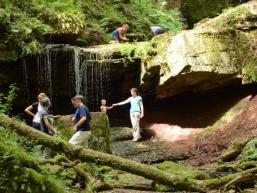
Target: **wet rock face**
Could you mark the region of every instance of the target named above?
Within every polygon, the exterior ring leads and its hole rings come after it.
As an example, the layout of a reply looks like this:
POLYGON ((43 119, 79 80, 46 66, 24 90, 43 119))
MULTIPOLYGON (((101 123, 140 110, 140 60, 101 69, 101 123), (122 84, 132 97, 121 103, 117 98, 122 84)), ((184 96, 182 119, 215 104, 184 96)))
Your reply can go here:
MULTIPOLYGON (((153 74, 151 68, 160 66, 159 76, 155 75, 155 77, 159 77, 159 83, 155 85, 155 96, 158 98, 164 98, 188 91, 196 91, 209 90, 214 88, 226 86, 242 80, 242 83, 251 83, 256 81, 256 68, 254 67, 256 63, 256 59, 255 53, 257 49, 256 39, 257 35, 256 25, 257 19, 257 1, 253 1, 246 4, 233 8, 225 13, 213 19, 208 20, 197 25, 193 30, 183 31, 175 35, 165 34, 159 41, 158 45, 166 39, 166 45, 158 54, 158 55, 149 61, 145 68, 145 73, 142 77, 149 77, 153 80, 155 79, 149 76, 153 74), (161 56, 161 60, 157 58, 161 56)), ((143 79, 143 83, 148 81, 143 79)))
POLYGON ((53 106, 54 113, 61 114, 68 114, 74 112, 70 102, 71 97, 77 94, 81 94, 86 98, 86 103, 91 111, 100 111, 100 99, 106 99, 109 105, 122 99, 128 97, 130 88, 139 86, 140 82, 140 60, 129 61, 119 52, 113 50, 114 45, 99 46, 97 47, 83 48, 66 45, 59 45, 47 45, 40 54, 28 57, 15 62, 0 62, 0 88, 3 92, 7 91, 9 84, 13 83, 17 83, 18 88, 20 88, 16 102, 16 108, 20 113, 27 106, 34 102, 38 93, 45 92, 51 98, 53 106))

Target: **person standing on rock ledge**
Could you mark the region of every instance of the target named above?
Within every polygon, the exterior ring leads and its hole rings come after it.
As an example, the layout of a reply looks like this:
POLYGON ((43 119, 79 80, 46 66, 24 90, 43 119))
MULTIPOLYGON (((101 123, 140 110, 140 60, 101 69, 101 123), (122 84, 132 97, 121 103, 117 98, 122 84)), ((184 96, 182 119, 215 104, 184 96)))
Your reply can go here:
POLYGON ((83 103, 84 99, 84 97, 80 95, 77 95, 71 99, 72 105, 77 109, 72 119, 75 125, 74 126, 73 130, 74 134, 70 140, 69 141, 70 144, 77 145, 81 145, 84 147, 88 148, 88 142, 91 134, 90 127, 90 122, 91 118, 89 110, 83 103))
POLYGON ((133 140, 131 141, 137 141, 141 139, 140 130, 140 118, 141 120, 144 116, 144 109, 142 97, 140 96, 137 88, 133 88, 129 91, 131 92, 131 97, 124 101, 119 103, 113 104, 112 107, 124 105, 129 103, 131 104, 130 113, 130 117, 132 125, 133 133, 133 140))
POLYGON ((127 31, 128 33, 129 27, 127 24, 123 24, 122 27, 120 27, 116 29, 112 32, 112 37, 113 41, 117 42, 118 43, 122 43, 128 41, 128 38, 127 40, 126 35, 127 31))

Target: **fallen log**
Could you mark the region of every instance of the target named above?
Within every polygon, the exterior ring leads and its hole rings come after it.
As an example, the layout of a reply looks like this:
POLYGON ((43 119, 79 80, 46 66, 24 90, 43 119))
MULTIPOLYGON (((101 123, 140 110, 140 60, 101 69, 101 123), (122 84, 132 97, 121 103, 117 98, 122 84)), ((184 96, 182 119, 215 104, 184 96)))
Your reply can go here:
POLYGON ((220 187, 235 183, 240 184, 240 182, 244 182, 245 176, 254 176, 257 172, 257 167, 247 170, 240 172, 227 175, 227 176, 204 180, 198 180, 173 174, 168 173, 160 170, 154 167, 129 160, 116 156, 88 149, 82 147, 69 144, 63 141, 47 135, 30 127, 23 123, 13 118, 11 118, 5 115, 0 115, 0 125, 12 129, 20 135, 25 136, 41 144, 51 148, 58 152, 65 154, 65 156, 71 160, 78 159, 84 162, 89 162, 112 167, 112 168, 128 172, 136 175, 141 176, 154 181, 160 184, 166 185, 178 190, 194 191, 199 192, 208 192, 212 188, 220 188, 220 187))
POLYGON ((0 125, 12 129, 20 135, 25 136, 36 141, 41 144, 51 148, 58 152, 62 152, 70 159, 79 159, 82 161, 96 163, 100 165, 110 166, 112 168, 121 170, 144 177, 152 180, 158 183, 169 186, 175 188, 179 190, 185 190, 201 192, 208 192, 201 181, 187 178, 165 172, 151 166, 139 163, 112 155, 95 151, 88 149, 83 148, 79 146, 71 145, 65 142, 52 137, 45 134, 30 127, 24 123, 17 120, 9 117, 5 115, 0 115, 0 125))
POLYGON ((222 162, 226 162, 231 161, 235 159, 240 155, 243 150, 245 146, 249 141, 249 139, 240 139, 240 142, 239 140, 232 143, 232 144, 227 150, 223 152, 221 156, 219 158, 222 162))

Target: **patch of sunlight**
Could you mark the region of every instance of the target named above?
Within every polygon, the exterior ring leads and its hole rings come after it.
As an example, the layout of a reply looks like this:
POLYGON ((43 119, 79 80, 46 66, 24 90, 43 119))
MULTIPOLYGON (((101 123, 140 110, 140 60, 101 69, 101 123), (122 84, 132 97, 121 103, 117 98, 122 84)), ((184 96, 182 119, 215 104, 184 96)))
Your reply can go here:
POLYGON ((181 127, 176 125, 162 124, 152 124, 148 129, 155 133, 155 136, 166 141, 173 142, 187 140, 189 139, 194 135, 199 133, 203 130, 199 129, 185 128, 181 128, 181 127))

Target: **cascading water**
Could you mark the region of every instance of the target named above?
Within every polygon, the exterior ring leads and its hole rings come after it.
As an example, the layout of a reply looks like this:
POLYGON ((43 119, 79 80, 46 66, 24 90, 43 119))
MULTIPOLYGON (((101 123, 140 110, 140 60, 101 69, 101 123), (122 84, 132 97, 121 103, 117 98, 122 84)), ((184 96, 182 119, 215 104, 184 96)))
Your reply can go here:
POLYGON ((75 72, 80 74, 75 74, 76 80, 76 94, 82 94, 85 98, 86 102, 89 107, 91 111, 98 111, 100 106, 101 99, 105 99, 108 100, 110 95, 110 64, 108 61, 112 58, 108 55, 94 52, 90 52, 85 54, 79 59, 77 59, 77 63, 79 60, 81 64, 75 63, 75 72))
POLYGON ((81 49, 76 47, 75 47, 73 51, 74 51, 74 62, 73 66, 74 64, 75 78, 75 90, 77 95, 80 94, 81 85, 82 81, 82 78, 83 74, 81 72, 81 64, 80 53, 81 49))
POLYGON ((38 75, 37 74, 38 82, 37 80, 38 85, 38 89, 39 88, 48 94, 48 95, 51 99, 53 95, 52 84, 52 64, 53 66, 52 58, 53 60, 52 54, 51 47, 46 47, 43 53, 36 56, 37 71, 38 75))
POLYGON ((40 92, 45 92, 50 97, 53 102, 53 110, 59 113, 71 113, 70 98, 76 94, 80 94, 84 96, 87 104, 91 111, 98 111, 99 109, 101 99, 105 99, 108 100, 110 95, 110 61, 111 57, 105 54, 98 53, 93 49, 84 53, 83 53, 81 48, 62 45, 48 45, 40 54, 26 58, 22 61, 24 89, 24 97, 28 98, 28 103, 34 101, 36 95, 40 92))
POLYGON ((22 62, 22 68, 24 77, 24 81, 23 83, 24 87, 24 91, 25 97, 26 102, 29 102, 30 94, 29 86, 28 81, 29 81, 28 78, 28 68, 27 63, 25 59, 23 59, 22 62))

